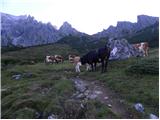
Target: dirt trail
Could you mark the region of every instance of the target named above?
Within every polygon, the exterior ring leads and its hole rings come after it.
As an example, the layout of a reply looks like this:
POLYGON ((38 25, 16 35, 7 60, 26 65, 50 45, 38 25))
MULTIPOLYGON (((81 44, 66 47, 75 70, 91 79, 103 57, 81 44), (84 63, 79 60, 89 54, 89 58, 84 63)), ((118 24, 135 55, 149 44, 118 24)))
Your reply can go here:
POLYGON ((83 98, 96 99, 102 103, 110 108, 112 112, 121 117, 122 118, 135 118, 135 116, 130 113, 127 108, 125 104, 124 105, 124 100, 120 99, 115 93, 108 88, 104 87, 104 85, 99 83, 98 81, 90 81, 82 79, 78 77, 76 78, 72 78, 72 81, 74 81, 76 89, 77 89, 77 94, 76 92, 75 97, 76 95, 80 98, 83 98), (84 94, 85 96, 84 98, 84 94))

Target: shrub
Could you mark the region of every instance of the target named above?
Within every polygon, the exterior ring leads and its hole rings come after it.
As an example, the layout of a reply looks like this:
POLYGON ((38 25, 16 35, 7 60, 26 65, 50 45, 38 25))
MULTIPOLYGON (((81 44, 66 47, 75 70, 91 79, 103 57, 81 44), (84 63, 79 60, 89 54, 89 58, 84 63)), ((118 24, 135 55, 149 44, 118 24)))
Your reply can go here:
POLYGON ((155 75, 159 74, 159 69, 158 65, 159 67, 158 58, 151 58, 149 59, 143 59, 139 61, 134 64, 129 66, 126 70, 127 73, 144 74, 148 74, 155 75))

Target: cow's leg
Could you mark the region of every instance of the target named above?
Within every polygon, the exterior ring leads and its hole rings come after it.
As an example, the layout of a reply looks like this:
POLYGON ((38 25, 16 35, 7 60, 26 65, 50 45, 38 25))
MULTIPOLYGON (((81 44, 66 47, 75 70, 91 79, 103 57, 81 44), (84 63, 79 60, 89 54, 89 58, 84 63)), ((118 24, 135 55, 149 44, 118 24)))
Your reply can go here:
POLYGON ((104 70, 104 60, 101 60, 102 67, 102 71, 101 71, 103 74, 104 70))
POLYGON ((96 70, 96 64, 98 63, 95 63, 94 66, 95 68, 95 72, 96 70))
POLYGON ((94 71, 93 62, 91 65, 92 71, 94 71))
POLYGON ((107 72, 108 60, 107 58, 105 61, 104 72, 107 72))

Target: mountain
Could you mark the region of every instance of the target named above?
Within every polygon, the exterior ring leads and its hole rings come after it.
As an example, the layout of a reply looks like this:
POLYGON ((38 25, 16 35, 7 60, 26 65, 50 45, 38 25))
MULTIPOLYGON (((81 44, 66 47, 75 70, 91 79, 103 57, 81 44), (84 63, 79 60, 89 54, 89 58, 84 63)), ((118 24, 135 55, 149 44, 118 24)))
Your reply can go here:
POLYGON ((84 33, 82 33, 78 31, 74 28, 71 26, 72 25, 67 22, 64 22, 62 26, 60 27, 59 32, 64 36, 72 35, 75 36, 79 36, 88 35, 84 33))
POLYGON ((1 13, 2 22, 1 27, 2 25, 1 34, 2 41, 1 44, 3 46, 20 46, 24 47, 40 45, 52 43, 54 43, 60 39, 68 35, 74 35, 78 36, 87 35, 85 34, 80 32, 73 28, 72 27, 69 23, 65 22, 64 23, 60 28, 59 30, 58 30, 51 25, 51 23, 43 24, 45 23, 39 22, 29 15, 28 17, 27 15, 21 16, 15 16, 3 13, 1 13))
POLYGON ((146 27, 142 29, 139 31, 138 31, 134 34, 130 36, 128 36, 124 37, 128 40, 128 42, 132 44, 133 43, 144 42, 144 41, 149 43, 149 47, 159 47, 159 22, 156 22, 156 23, 148 27, 146 27))
POLYGON ((108 29, 105 29, 101 32, 99 32, 93 35, 95 37, 98 39, 102 37, 115 38, 123 38, 123 37, 128 35, 129 36, 134 34, 138 31, 139 31, 156 23, 157 22, 159 22, 159 18, 158 17, 154 17, 145 15, 140 15, 138 16, 137 17, 137 21, 138 22, 134 23, 127 21, 123 21, 117 22, 117 26, 115 26, 115 27, 111 25, 111 26, 108 27, 108 29))
POLYGON ((64 44, 68 44, 72 46, 73 48, 77 48, 74 46, 77 46, 78 50, 83 51, 82 49, 84 47, 85 51, 102 46, 102 43, 106 43, 106 41, 110 38, 126 38, 131 43, 143 41, 145 41, 148 39, 156 41, 151 43, 157 43, 157 38, 158 40, 157 34, 159 34, 159 19, 158 17, 154 17, 143 15, 141 15, 137 16, 137 21, 138 22, 134 23, 127 21, 121 21, 117 22, 117 26, 109 26, 109 28, 91 36, 84 33, 80 32, 71 26, 68 22, 64 22, 62 26, 61 26, 59 30, 57 29, 50 23, 45 24, 36 20, 32 16, 28 15, 19 16, 15 16, 3 13, 1 13, 1 28, 2 26, 1 33, 1 46, 3 47, 7 46, 12 46, 25 47, 41 45, 50 44, 57 42, 64 44), (149 29, 150 30, 145 30, 145 29, 149 29), (82 48, 80 48, 81 45, 82 48), (152 26, 151 28, 149 27, 152 26), (98 44, 97 46, 95 45, 98 44))
POLYGON ((41 22, 39 22, 29 15, 30 16, 14 16, 7 14, 1 13, 2 22, 1 26, 2 26, 1 34, 2 40, 2 46, 8 46, 10 45, 27 47, 28 46, 33 46, 38 45, 51 43, 55 42, 59 39, 61 38, 60 33, 49 23, 45 24, 41 22))

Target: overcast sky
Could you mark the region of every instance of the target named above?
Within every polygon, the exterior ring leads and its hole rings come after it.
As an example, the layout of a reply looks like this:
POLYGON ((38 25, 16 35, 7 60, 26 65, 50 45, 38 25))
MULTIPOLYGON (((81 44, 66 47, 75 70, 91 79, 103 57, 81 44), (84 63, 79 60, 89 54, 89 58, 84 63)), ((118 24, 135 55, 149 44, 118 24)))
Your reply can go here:
POLYGON ((102 31, 103 29, 107 29, 110 25, 116 25, 118 20, 119 21, 127 21, 136 22, 137 20, 137 15, 145 14, 146 15, 159 17, 159 0, 1 0, 1 12, 2 12, 14 15, 29 15, 29 13, 32 17, 33 15, 36 20, 41 21, 45 23, 50 22, 58 28, 62 25, 64 21, 68 21, 72 26, 73 27, 82 32, 88 33, 89 34, 93 34, 102 31))

